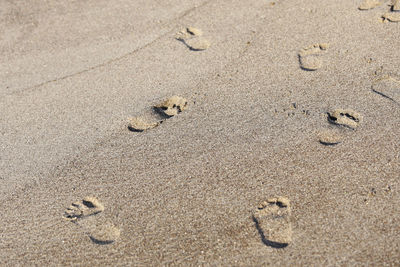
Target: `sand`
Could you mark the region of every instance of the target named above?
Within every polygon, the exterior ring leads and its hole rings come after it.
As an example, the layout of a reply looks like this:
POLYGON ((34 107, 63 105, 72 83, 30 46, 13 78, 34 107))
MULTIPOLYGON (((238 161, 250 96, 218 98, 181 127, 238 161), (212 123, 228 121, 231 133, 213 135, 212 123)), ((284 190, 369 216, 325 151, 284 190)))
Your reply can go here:
POLYGON ((390 0, 366 10, 358 9, 363 1, 299 1, 226 1, 125 1, 61 1, 51 3, 29 0, 21 2, 1 2, 0 37, 0 112, 0 131, 1 141, 0 182, 1 218, 0 265, 119 265, 222 265, 229 266, 384 265, 395 266, 400 264, 400 141, 399 71, 400 23, 395 22, 397 15, 390 0), (129 131, 129 118, 141 118, 147 123, 159 122, 152 109, 174 96, 186 98, 185 108, 167 107, 176 111, 161 123, 142 131, 129 131), (253 215, 261 203, 282 197, 291 203, 283 221, 275 220, 276 207, 263 218, 253 215), (299 52, 317 44, 329 44, 329 48, 306 55, 318 58, 318 68, 302 68, 299 52), (192 49, 176 38, 177 33, 188 28, 198 30, 190 39, 193 45, 198 37, 208 42, 204 49, 192 49), (268 238, 285 244, 279 247, 264 241, 268 238), (319 133, 328 133, 324 145, 319 133), (253 217, 261 218, 259 227, 253 217), (332 114, 342 123, 334 123, 332 114))

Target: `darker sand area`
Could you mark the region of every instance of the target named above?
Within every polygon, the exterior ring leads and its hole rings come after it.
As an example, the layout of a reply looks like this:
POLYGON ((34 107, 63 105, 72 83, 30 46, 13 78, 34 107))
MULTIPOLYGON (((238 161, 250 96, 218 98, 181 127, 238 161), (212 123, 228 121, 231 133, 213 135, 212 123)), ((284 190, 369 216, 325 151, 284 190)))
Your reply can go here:
POLYGON ((39 1, 0 3, 4 15, 0 22, 0 110, 1 159, 0 164, 0 197, 2 210, 0 233, 0 265, 92 265, 141 266, 186 265, 239 266, 380 265, 395 266, 400 264, 400 22, 396 22, 398 1, 302 1, 298 0, 254 1, 225 0, 211 1, 61 1, 57 4, 45 4, 39 1))

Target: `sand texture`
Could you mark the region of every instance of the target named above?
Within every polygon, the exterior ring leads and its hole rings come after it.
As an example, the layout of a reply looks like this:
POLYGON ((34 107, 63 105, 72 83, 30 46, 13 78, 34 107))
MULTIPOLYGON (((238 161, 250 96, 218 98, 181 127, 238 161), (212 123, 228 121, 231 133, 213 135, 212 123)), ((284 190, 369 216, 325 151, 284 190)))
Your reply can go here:
POLYGON ((2 215, 0 219, 0 266, 362 266, 400 266, 400 1, 297 0, 255 1, 226 0, 184 1, 127 0, 45 1, 21 1, 0 1, 0 196, 2 215))

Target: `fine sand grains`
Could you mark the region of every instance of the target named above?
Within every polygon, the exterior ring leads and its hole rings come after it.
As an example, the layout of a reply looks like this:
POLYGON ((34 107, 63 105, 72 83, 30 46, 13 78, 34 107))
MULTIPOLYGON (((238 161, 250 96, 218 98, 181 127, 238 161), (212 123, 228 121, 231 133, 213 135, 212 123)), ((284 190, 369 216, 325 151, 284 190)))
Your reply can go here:
POLYGON ((128 130, 136 132, 142 132, 156 127, 163 123, 167 119, 172 117, 180 113, 186 109, 188 105, 188 101, 184 98, 179 96, 172 96, 166 100, 154 106, 153 107, 153 111, 150 117, 153 117, 147 120, 143 117, 133 117, 128 120, 128 130))
POLYGON ((80 201, 72 203, 72 205, 66 209, 64 214, 64 218, 69 221, 73 222, 80 226, 93 242, 101 245, 110 244, 117 240, 120 235, 120 229, 111 223, 109 222, 104 223, 96 218, 95 214, 96 215, 104 211, 104 205, 94 197, 86 197, 80 201))
POLYGON ((394 78, 390 76, 386 76, 374 82, 372 86, 372 91, 400 105, 400 80, 394 78))
POLYGON ((176 39, 180 41, 186 45, 190 50, 195 51, 200 51, 208 49, 210 46, 210 42, 202 36, 203 34, 201 30, 193 27, 186 27, 188 28, 184 29, 177 33, 176 39))
POLYGON ((290 220, 291 216, 291 211, 290 202, 287 198, 281 197, 277 197, 275 198, 271 198, 264 202, 260 204, 253 214, 253 219, 256 225, 258 231, 264 244, 276 248, 283 248, 287 246, 291 243, 292 239, 292 228, 290 220))
POLYGON ((300 67, 304 70, 310 71, 314 71, 321 68, 323 64, 323 55, 325 51, 329 48, 329 44, 325 43, 322 43, 318 44, 314 44, 305 48, 301 49, 298 54, 300 67))

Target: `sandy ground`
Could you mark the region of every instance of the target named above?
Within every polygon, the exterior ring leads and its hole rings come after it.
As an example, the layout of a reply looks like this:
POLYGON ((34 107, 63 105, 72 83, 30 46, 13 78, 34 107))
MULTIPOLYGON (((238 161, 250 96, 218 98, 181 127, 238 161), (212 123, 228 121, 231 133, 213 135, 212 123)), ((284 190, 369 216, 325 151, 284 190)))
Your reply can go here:
POLYGON ((400 264, 400 23, 382 19, 383 14, 390 12, 391 0, 369 10, 358 10, 362 1, 275 0, 157 1, 100 0, 48 2, 29 0, 0 3, 0 137, 0 195, 2 214, 0 221, 0 264, 5 266, 26 265, 224 265, 229 266, 292 265, 380 265, 395 266, 400 264), (187 99, 187 108, 154 128, 141 132, 131 132, 127 127, 130 116, 156 120, 152 107, 176 94, 187 99), (283 214, 271 209, 271 216, 256 216, 260 202, 282 195, 291 202, 283 214), (180 41, 175 38, 179 32, 189 26, 200 29, 203 34, 180 41), (197 37, 211 45, 202 51, 194 51, 188 48, 197 37), (281 235, 287 242, 283 248, 271 246, 268 238, 281 235), (306 70, 306 64, 316 66, 314 71, 306 70))

